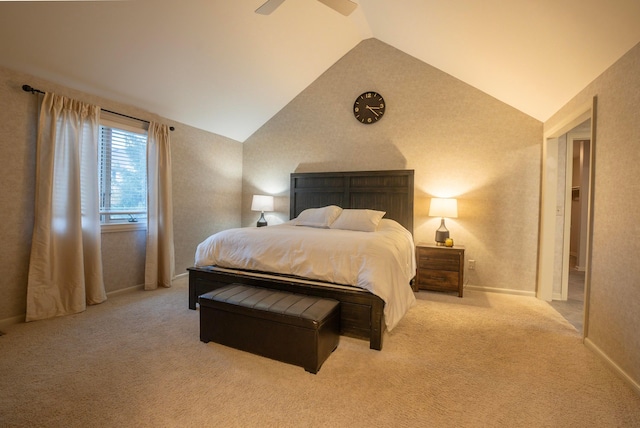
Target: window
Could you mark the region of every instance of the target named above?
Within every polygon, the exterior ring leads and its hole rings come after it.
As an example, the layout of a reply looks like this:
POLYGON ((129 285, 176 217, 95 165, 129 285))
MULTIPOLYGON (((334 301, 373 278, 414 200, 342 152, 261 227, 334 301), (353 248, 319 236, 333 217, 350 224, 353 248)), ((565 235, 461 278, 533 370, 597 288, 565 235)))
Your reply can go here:
POLYGON ((146 156, 147 136, 145 131, 105 120, 101 120, 99 140, 99 154, 98 159, 101 225, 129 225, 125 229, 133 229, 145 227, 147 216, 147 201, 146 156))

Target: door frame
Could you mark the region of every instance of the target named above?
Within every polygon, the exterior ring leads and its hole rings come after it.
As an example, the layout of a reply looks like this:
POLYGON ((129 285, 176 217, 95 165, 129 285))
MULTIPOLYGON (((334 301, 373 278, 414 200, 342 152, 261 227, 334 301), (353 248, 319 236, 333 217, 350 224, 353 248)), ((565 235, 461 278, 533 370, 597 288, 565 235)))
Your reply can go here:
MULTIPOLYGON (((597 98, 593 97, 591 101, 580 106, 562 118, 558 124, 544 132, 542 146, 541 173, 540 210, 537 290, 536 295, 539 299, 551 301, 553 297, 553 286, 556 238, 555 228, 558 175, 558 141, 561 136, 567 133, 585 121, 591 118, 590 145, 589 157, 590 161, 589 189, 580 189, 583 196, 588 198, 587 207, 587 235, 585 277, 585 292, 583 337, 587 337, 588 327, 589 299, 593 221, 593 202, 595 167, 595 152, 596 116, 597 98)), ((566 208, 562 214, 567 218, 566 208)))

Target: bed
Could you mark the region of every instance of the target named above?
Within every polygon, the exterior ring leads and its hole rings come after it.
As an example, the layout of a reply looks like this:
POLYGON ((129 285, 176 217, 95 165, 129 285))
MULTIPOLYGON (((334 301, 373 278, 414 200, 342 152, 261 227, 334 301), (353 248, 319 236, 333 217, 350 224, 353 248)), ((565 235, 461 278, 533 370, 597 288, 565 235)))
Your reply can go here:
MULTIPOLYGON (((271 272, 258 267, 247 265, 240 268, 230 266, 204 265, 201 260, 199 265, 189 268, 189 308, 195 309, 198 295, 232 283, 239 283, 335 299, 341 302, 341 334, 368 339, 372 349, 382 350, 382 335, 388 326, 385 317, 385 311, 391 308, 381 297, 361 286, 346 285, 340 281, 333 282, 296 275, 271 272)), ((413 169, 385 171, 330 172, 314 173, 291 173, 290 202, 290 219, 297 219, 303 211, 313 208, 336 206, 345 209, 364 209, 386 212, 382 223, 398 223, 411 235, 413 228, 413 169)), ((259 228, 274 234, 277 229, 296 228, 295 224, 288 224, 259 228)), ((412 292, 409 282, 400 286, 403 297, 412 292)), ((257 228, 244 228, 244 233, 255 233, 260 232, 257 228)), ((374 276, 383 276, 380 271, 374 276)), ((393 319, 393 326, 399 320, 393 319)))

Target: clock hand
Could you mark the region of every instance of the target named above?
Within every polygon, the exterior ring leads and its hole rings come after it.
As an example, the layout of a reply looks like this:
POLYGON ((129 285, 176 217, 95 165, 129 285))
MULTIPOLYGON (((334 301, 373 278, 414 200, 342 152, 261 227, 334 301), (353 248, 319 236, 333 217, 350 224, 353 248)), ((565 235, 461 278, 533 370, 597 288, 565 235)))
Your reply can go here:
POLYGON ((368 109, 377 116, 379 116, 378 112, 377 112, 373 109, 380 109, 377 107, 366 106, 367 110, 368 109))

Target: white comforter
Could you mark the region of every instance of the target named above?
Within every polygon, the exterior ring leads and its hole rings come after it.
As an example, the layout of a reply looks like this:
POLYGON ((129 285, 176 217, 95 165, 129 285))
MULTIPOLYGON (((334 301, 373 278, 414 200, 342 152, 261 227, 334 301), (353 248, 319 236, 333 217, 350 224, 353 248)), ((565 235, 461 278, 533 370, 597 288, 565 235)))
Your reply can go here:
POLYGON ((380 297, 385 302, 384 311, 387 330, 391 331, 416 301, 409 283, 416 271, 413 240, 409 232, 393 220, 382 219, 375 232, 364 232, 296 226, 291 222, 278 225, 259 228, 241 228, 227 230, 214 234, 197 246, 195 261, 196 266, 214 265, 229 268, 235 268, 294 275, 306 278, 361 287, 380 297))

